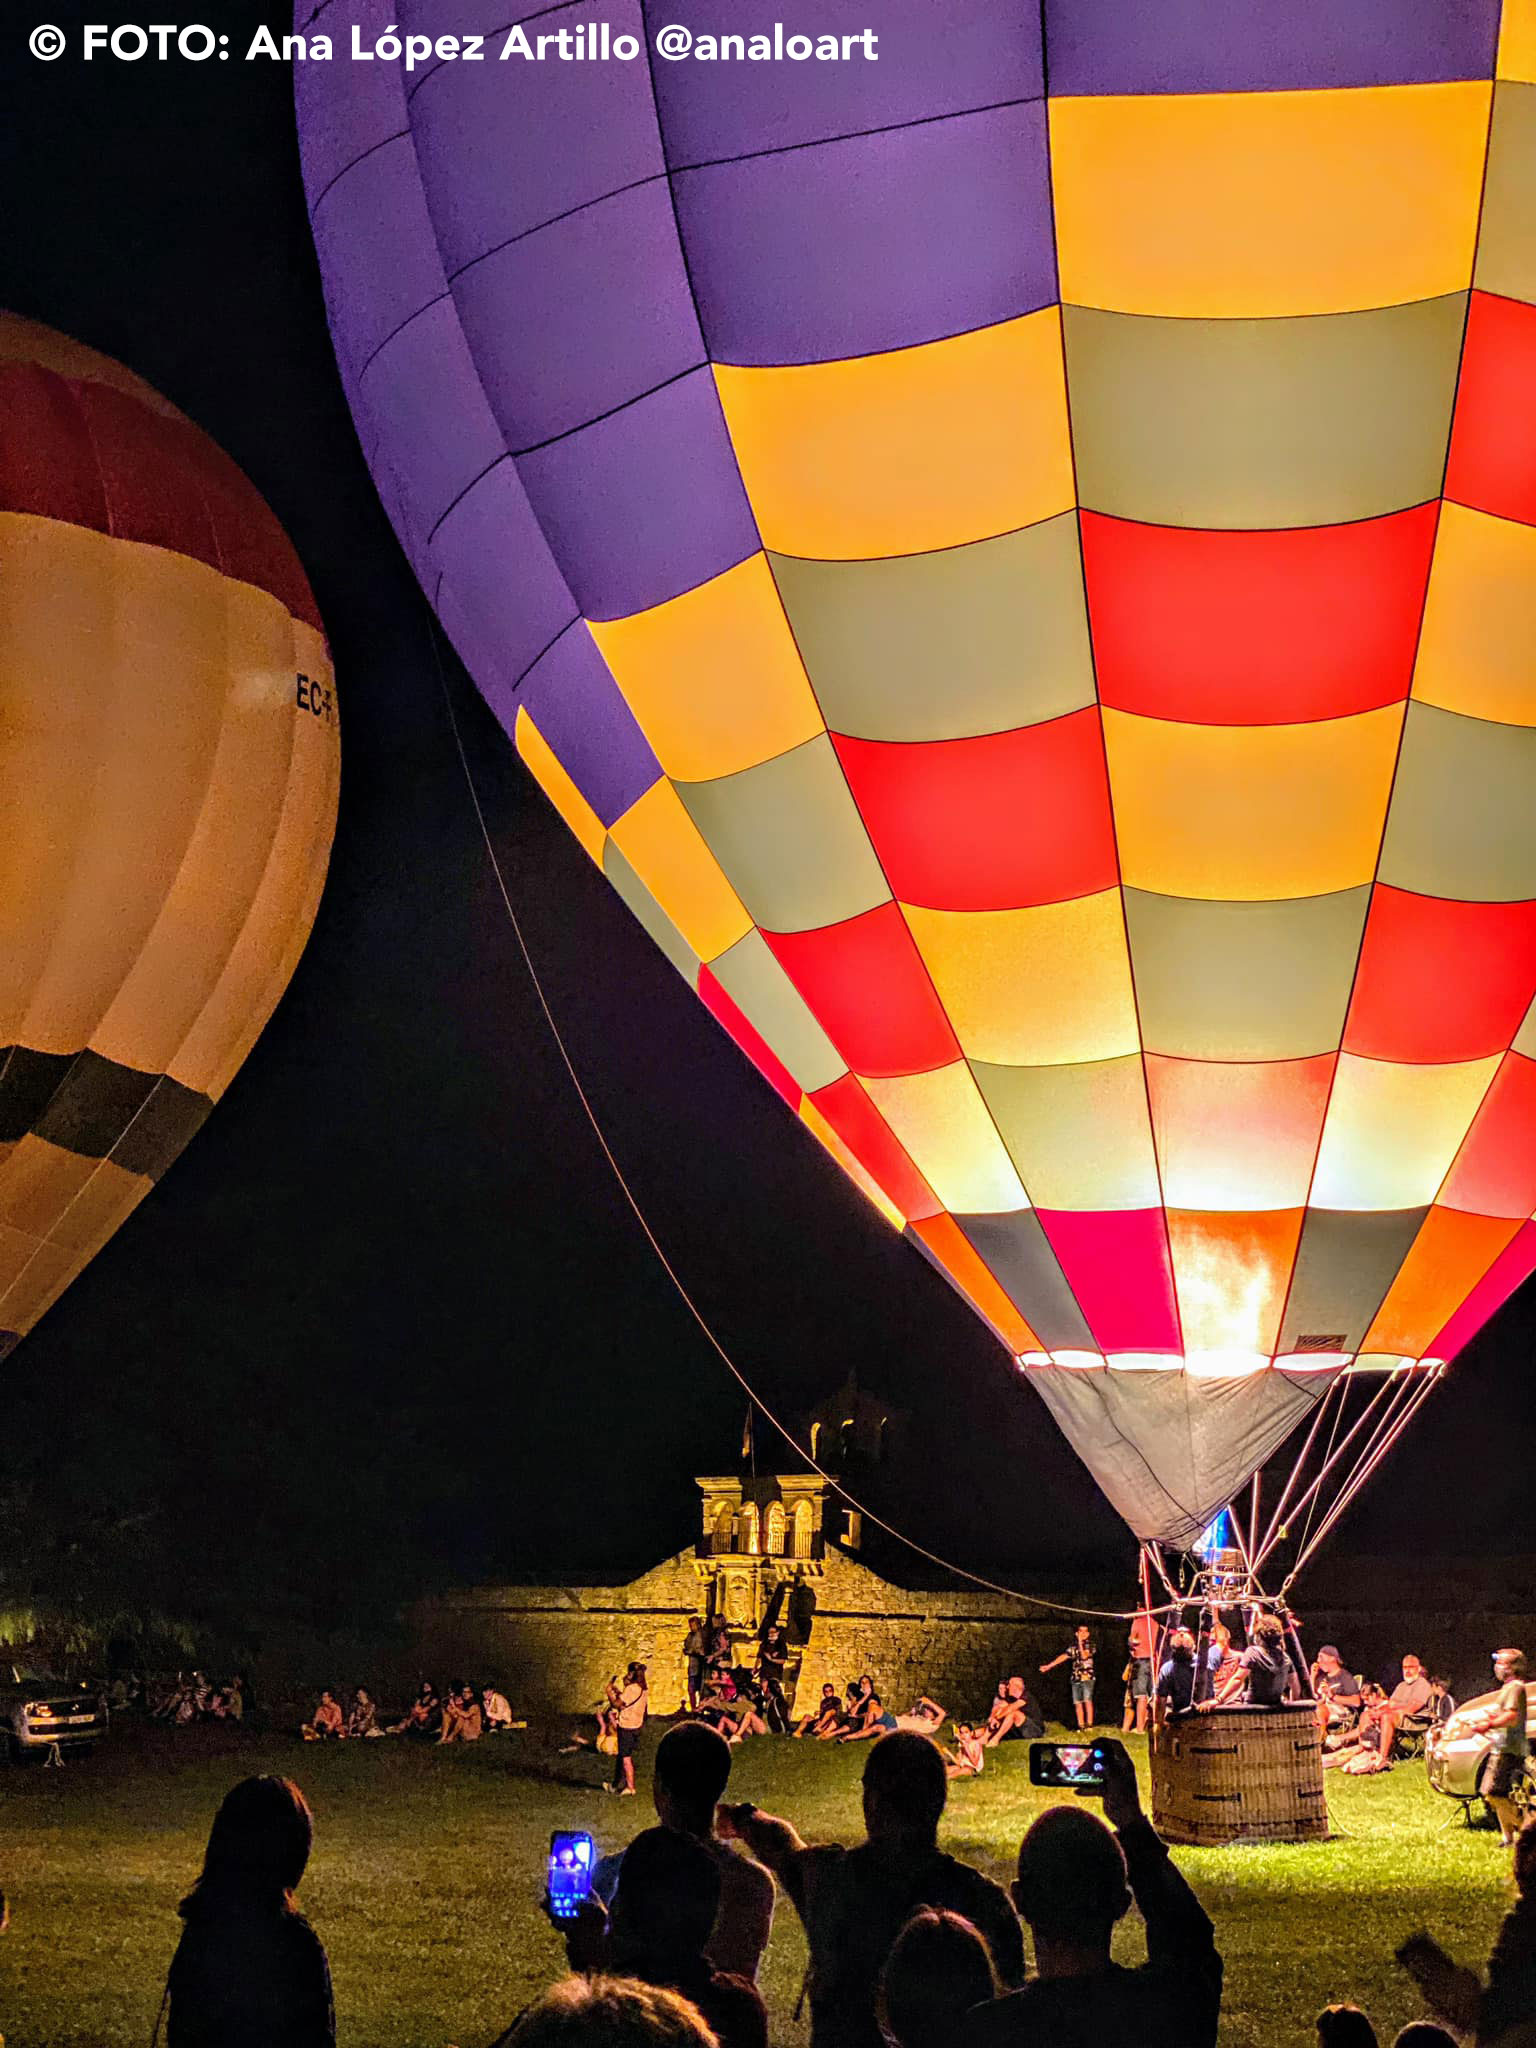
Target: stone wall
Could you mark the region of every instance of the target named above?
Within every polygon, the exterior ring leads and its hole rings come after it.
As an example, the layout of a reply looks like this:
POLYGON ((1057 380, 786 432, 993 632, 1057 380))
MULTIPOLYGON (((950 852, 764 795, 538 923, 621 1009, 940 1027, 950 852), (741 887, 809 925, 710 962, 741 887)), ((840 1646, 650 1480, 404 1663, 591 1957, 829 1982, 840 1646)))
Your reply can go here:
MULTIPOLYGON (((597 1701, 607 1680, 635 1657, 647 1663, 654 1711, 668 1714, 683 1705, 682 1645, 688 1614, 700 1610, 702 1590, 695 1556, 690 1550, 621 1587, 506 1587, 469 1590, 424 1603, 411 1613, 409 1665, 444 1682, 487 1674, 501 1679, 520 1710, 538 1714, 581 1711, 597 1701)), ((891 1705, 903 1711, 919 1693, 931 1693, 960 1715, 984 1712, 1000 1674, 1024 1671, 1057 1718, 1067 1714, 1065 1671, 1036 1681, 1036 1666, 1065 1646, 1071 1622, 1022 1620, 1019 1605, 997 1596, 964 1592, 916 1592, 893 1585, 830 1543, 814 1581, 815 1610, 798 1669, 796 1703, 815 1700, 825 1679, 840 1685, 867 1670, 891 1705)), ((1117 1714, 1122 1645, 1119 1624, 1108 1624, 1101 1664, 1117 1714)))

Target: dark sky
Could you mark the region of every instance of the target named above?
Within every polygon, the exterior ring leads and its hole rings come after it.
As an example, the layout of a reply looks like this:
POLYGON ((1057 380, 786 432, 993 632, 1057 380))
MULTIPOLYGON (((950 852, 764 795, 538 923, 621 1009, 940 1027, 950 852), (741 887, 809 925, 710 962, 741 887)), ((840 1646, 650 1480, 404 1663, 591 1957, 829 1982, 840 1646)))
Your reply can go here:
MULTIPOLYGON (((428 1584, 515 1571, 628 1572, 690 1537, 692 1473, 734 1463, 744 1401, 672 1293, 616 1191, 547 1035, 490 873, 443 711, 422 601, 372 492, 333 366, 300 188, 288 76, 276 64, 81 63, 78 9, 41 8, 71 34, 71 54, 43 66, 21 48, 37 9, 4 30, 0 302, 123 360, 204 426, 263 490, 307 565, 333 644, 343 716, 343 799, 329 887, 296 980, 241 1075, 181 1161, 9 1362, 0 1396, 0 1485, 26 1501, 44 1584, 92 1569, 114 1587, 226 1618, 265 1611, 357 1615, 428 1584), (108 1557, 80 1563, 82 1516, 122 1526, 108 1557)), ((450 656, 449 678, 515 903, 578 1066, 655 1227, 723 1339, 770 1405, 793 1415, 849 1372, 911 1411, 924 1477, 884 1504, 915 1537, 962 1558, 1033 1571, 1131 1561, 1130 1538, 995 1345, 918 1256, 886 1231, 694 1001, 549 810, 450 656)), ((1342 1550, 1513 1551, 1523 1545, 1526 1380, 1536 1320, 1528 1289, 1474 1346, 1337 1540, 1342 1550)), ((217 21, 238 47, 269 10, 222 0, 217 21)))

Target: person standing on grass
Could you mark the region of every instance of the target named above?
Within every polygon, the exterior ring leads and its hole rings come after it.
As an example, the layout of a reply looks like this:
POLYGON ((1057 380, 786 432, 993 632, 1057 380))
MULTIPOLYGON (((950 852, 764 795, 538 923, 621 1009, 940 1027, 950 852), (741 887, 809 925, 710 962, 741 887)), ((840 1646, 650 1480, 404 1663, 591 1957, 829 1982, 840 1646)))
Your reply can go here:
POLYGON ((880 1976, 897 1937, 916 1909, 925 1905, 960 1914, 979 1930, 1001 1983, 1012 1987, 1024 1974, 1022 1931, 1005 1892, 978 1871, 939 1849, 937 1835, 947 1796, 944 1756, 928 1737, 896 1731, 875 1742, 867 1757, 861 1785, 867 1839, 855 1848, 806 1845, 791 1825, 748 1804, 721 1808, 718 1831, 739 1840, 778 1879, 804 1924, 809 1951, 810 2048, 885 2048, 875 2013, 880 1976))
POLYGON ((1500 1689, 1493 1705, 1463 1715, 1469 1726, 1491 1731, 1490 1751, 1479 1776, 1479 1791, 1499 1822, 1502 1846, 1511 1847, 1522 1822, 1512 1796, 1519 1781, 1525 1775, 1529 1754, 1527 1729, 1529 1705, 1526 1687, 1527 1661, 1520 1649, 1506 1648, 1494 1652, 1494 1670, 1500 1689))
POLYGON ((1060 1655, 1038 1667, 1042 1676, 1065 1662, 1070 1662, 1071 1697, 1077 1726, 1084 1730, 1093 1726, 1093 1701, 1095 1670, 1095 1645, 1088 1626, 1080 1623, 1075 1630, 1072 1643, 1060 1655))
MULTIPOLYGON (((771 1930, 776 1896, 772 1877, 734 1843, 721 1840, 715 1832, 716 1810, 724 1795, 732 1766, 731 1746, 719 1732, 698 1721, 682 1721, 666 1732, 656 1748, 652 1778, 652 1799, 660 1824, 700 1841, 716 1863, 722 1881, 717 1916, 704 1953, 712 1968, 755 1983, 771 1930)), ((612 1903, 622 1867, 624 1851, 600 1859, 593 1871, 592 1894, 606 1906, 612 1903)))
POLYGON ((692 1714, 697 1712, 704 1679, 708 1649, 708 1639, 703 1618, 696 1614, 689 1616, 683 1647, 688 1712, 692 1714))
POLYGON ((298 1787, 284 1778, 264 1776, 245 1779, 226 1796, 213 1822, 200 1878, 179 1909, 185 1926, 170 1969, 163 2006, 169 2048, 335 2048, 335 2021, 331 1982, 325 1950, 294 1902, 308 1860, 313 1836, 312 1816, 298 1787))
POLYGON ((613 1779, 605 1789, 623 1796, 634 1796, 636 1792, 634 1758, 648 1713, 648 1692, 646 1666, 633 1660, 629 1665, 622 1685, 609 1684, 607 1696, 613 1712, 617 1744, 613 1779))

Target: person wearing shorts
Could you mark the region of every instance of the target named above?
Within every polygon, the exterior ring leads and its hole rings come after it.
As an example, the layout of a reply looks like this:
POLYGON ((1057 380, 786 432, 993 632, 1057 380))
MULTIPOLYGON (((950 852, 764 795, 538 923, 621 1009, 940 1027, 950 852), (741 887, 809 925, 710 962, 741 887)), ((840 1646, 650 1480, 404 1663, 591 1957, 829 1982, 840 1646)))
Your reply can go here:
POLYGON ((1081 1730, 1093 1726, 1093 1702, 1095 1667, 1095 1647, 1088 1625, 1080 1624, 1075 1630, 1072 1644, 1057 1657, 1038 1667, 1043 1675, 1066 1661, 1070 1664, 1070 1690, 1076 1724, 1081 1730))
POLYGON ((1503 1847, 1512 1845, 1522 1823, 1513 1795, 1527 1767, 1529 1748, 1527 1729, 1529 1706, 1526 1688, 1527 1660, 1520 1650, 1508 1648, 1494 1652, 1494 1668, 1500 1687, 1496 1702, 1479 1712, 1476 1725, 1491 1732, 1490 1750, 1479 1775, 1478 1789, 1499 1822, 1503 1847))
POLYGON ((616 1714, 617 1748, 612 1782, 608 1789, 624 1796, 634 1796, 636 1792, 634 1758, 647 1715, 648 1697, 646 1668, 643 1663, 630 1662, 622 1687, 609 1686, 608 1695, 616 1714))

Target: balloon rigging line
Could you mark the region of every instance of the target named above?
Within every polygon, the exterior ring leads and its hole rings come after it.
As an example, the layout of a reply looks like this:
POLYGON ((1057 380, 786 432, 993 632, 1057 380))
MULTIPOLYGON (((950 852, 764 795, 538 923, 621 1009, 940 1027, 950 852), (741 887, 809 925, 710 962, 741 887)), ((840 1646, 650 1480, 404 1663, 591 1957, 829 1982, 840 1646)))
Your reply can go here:
POLYGON ((1384 1417, 1367 1452, 1324 1516, 1309 1547, 1298 1553, 1290 1575, 1293 1579, 1331 1531, 1359 1492, 1402 1435, 1441 1376, 1443 1368, 1424 1373, 1415 1386, 1411 1369, 1406 1391, 1407 1399, 1399 1403, 1396 1413, 1384 1417))
MULTIPOLYGON (((439 645, 437 622, 428 614, 428 632, 442 697, 459 761, 487 855, 508 920, 547 1027, 597 1143, 641 1231, 677 1295, 706 1340, 757 1410, 807 1462, 816 1475, 848 1501, 857 1513, 918 1556, 954 1576, 1007 1599, 1052 1612, 1128 1622, 1143 1610, 1139 1607, 1124 1612, 1052 1601, 991 1580, 921 1545, 866 1506, 819 1464, 758 1394, 717 1335, 662 1246, 611 1147, 556 1020, 521 927, 493 841, 468 758, 439 645)), ((1181 1605, 1176 1598, 1170 1604, 1176 1611, 1181 1605)))

